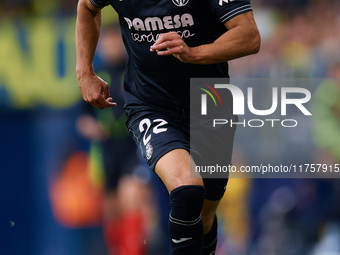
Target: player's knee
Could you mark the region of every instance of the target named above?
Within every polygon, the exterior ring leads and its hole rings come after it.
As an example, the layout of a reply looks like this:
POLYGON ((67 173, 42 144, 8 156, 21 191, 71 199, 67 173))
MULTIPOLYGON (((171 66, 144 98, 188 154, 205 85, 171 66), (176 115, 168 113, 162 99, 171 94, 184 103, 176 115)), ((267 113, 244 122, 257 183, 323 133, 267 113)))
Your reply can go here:
POLYGON ((198 185, 185 185, 178 187, 171 191, 170 196, 170 201, 171 209, 170 218, 178 219, 186 221, 192 221, 202 217, 200 215, 202 209, 205 195, 205 187, 198 185))
POLYGON ((204 187, 204 184, 202 179, 200 178, 181 178, 183 179, 178 179, 177 185, 176 188, 178 188, 188 186, 199 186, 204 187))
POLYGON ((201 176, 196 176, 192 175, 193 173, 187 168, 181 166, 177 169, 173 169, 173 174, 170 186, 172 186, 170 190, 173 190, 180 187, 189 186, 202 186, 203 188, 204 184, 203 179, 202 180, 201 176))
POLYGON ((165 184, 165 185, 169 192, 170 193, 174 190, 175 190, 181 187, 190 186, 199 186, 204 187, 204 183, 202 179, 203 178, 191 178, 190 173, 188 174, 182 173, 186 171, 184 168, 182 172, 178 170, 173 172, 170 178, 168 178, 162 179, 165 184))
POLYGON ((167 153, 161 157, 158 161, 155 166, 155 172, 161 179, 164 183, 170 193, 173 190, 179 187, 186 185, 191 185, 204 186, 203 181, 199 173, 196 173, 190 169, 194 163, 191 158, 189 152, 183 149, 176 149, 167 153))

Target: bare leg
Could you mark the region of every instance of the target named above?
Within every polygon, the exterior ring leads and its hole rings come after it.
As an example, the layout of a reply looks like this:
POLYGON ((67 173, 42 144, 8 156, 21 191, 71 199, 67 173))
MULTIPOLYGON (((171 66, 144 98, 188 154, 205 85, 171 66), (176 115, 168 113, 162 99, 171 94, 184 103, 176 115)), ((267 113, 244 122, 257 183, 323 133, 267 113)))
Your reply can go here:
POLYGON ((172 254, 177 255, 185 255, 189 254, 196 255, 201 255, 202 251, 203 235, 203 229, 201 212, 205 194, 205 189, 203 186, 203 181, 199 174, 194 177, 190 175, 190 166, 194 168, 194 163, 191 157, 187 151, 182 149, 176 149, 163 156, 156 164, 155 171, 162 180, 170 193, 170 199, 171 211, 169 215, 169 229, 171 241, 172 254))

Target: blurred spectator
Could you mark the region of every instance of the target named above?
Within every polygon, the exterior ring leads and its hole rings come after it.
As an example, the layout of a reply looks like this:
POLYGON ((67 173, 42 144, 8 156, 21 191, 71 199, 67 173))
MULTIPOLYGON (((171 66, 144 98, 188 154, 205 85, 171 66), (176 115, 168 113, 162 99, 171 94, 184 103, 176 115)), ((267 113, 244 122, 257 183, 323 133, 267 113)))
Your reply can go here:
POLYGON ((31 0, 0 0, 0 12, 1 14, 12 15, 16 15, 18 16, 23 14, 28 13, 28 12, 30 8, 31 0))
POLYGON ((83 135, 99 145, 103 158, 105 191, 104 202, 104 211, 103 218, 104 230, 108 251, 110 255, 144 255, 147 251, 146 241, 154 206, 152 205, 151 194, 148 184, 150 180, 150 175, 145 164, 142 164, 138 156, 137 148, 132 140, 128 135, 126 131, 125 124, 126 119, 123 107, 123 97, 122 93, 123 79, 127 58, 123 45, 118 24, 103 31, 99 45, 99 56, 101 60, 97 64, 104 63, 94 68, 102 72, 104 71, 109 74, 110 94, 118 105, 113 110, 109 109, 101 111, 93 108, 89 104, 85 104, 88 112, 94 111, 95 117, 87 113, 78 118, 77 125, 78 129, 83 135))

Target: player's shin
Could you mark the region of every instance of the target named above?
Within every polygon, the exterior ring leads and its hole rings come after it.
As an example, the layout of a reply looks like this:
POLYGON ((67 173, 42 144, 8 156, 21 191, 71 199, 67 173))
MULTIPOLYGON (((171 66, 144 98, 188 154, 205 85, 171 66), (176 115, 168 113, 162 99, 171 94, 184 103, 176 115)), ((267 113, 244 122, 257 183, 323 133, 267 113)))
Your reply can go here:
POLYGON ((170 199, 171 211, 169 217, 169 227, 171 242, 172 254, 175 255, 188 255, 186 254, 198 255, 202 254, 203 232, 202 218, 200 213, 202 208, 205 195, 205 189, 203 186, 191 185, 185 185, 187 186, 182 186, 175 189, 170 193, 170 199))

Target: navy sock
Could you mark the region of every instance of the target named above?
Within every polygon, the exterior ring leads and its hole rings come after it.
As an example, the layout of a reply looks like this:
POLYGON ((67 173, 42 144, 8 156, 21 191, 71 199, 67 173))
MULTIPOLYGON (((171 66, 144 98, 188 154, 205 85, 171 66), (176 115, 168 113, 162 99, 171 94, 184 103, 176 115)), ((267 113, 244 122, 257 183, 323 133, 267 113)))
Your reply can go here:
POLYGON ((211 229, 208 233, 204 235, 203 250, 203 251, 202 255, 214 255, 215 253, 217 242, 217 231, 218 225, 217 221, 217 217, 215 214, 215 218, 211 229))
POLYGON ((174 189, 170 194, 170 199, 171 211, 169 215, 169 230, 170 232, 172 255, 201 255, 202 251, 203 235, 203 229, 201 213, 205 194, 205 189, 203 186, 193 185, 186 185, 174 189))

